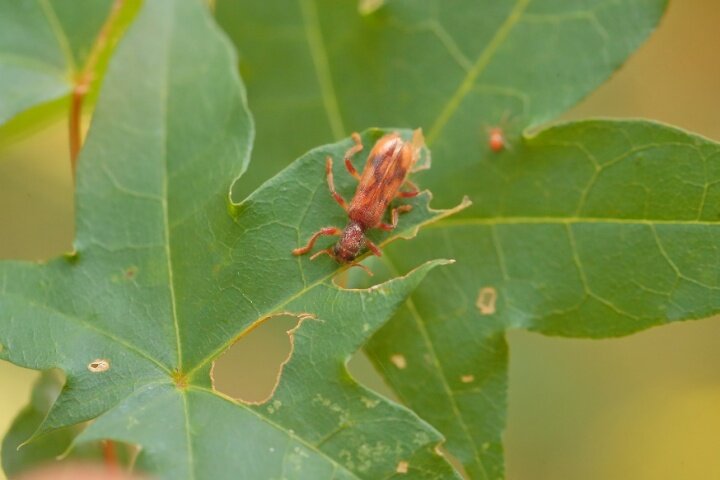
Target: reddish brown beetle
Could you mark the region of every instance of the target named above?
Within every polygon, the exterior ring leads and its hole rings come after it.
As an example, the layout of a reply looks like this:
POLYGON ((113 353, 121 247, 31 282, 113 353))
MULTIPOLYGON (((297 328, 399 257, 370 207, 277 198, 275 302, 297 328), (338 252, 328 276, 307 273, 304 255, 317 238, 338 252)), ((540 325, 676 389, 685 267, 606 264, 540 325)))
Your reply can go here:
POLYGON ((306 245, 291 251, 295 255, 307 254, 320 236, 340 236, 338 242, 332 247, 319 251, 310 258, 314 259, 323 254, 327 254, 338 262, 359 266, 354 260, 365 246, 375 255, 382 256, 380 249, 364 235, 367 230, 377 228, 391 232, 397 225, 399 214, 411 210, 412 205, 404 205, 391 209, 391 224, 381 222, 382 218, 392 200, 398 197, 407 198, 417 196, 420 190, 406 177, 417 161, 424 142, 422 131, 419 129, 415 131, 411 142, 405 142, 398 133, 387 134, 378 140, 369 155, 361 176, 351 163, 352 157, 363 149, 360 137, 356 132, 351 135, 356 144, 346 152, 344 158, 345 165, 350 174, 360 182, 349 206, 341 195, 335 191, 332 168, 332 157, 326 157, 326 177, 331 194, 337 203, 348 213, 349 221, 344 230, 337 227, 326 227, 313 234, 306 245), (400 190, 403 185, 408 185, 411 190, 400 190))

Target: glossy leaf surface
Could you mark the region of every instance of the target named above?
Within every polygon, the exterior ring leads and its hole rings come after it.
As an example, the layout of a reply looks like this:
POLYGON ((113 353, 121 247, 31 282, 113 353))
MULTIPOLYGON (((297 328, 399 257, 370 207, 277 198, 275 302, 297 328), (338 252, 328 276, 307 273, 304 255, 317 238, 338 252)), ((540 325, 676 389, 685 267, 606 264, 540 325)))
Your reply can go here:
POLYGON ((487 153, 487 127, 502 126, 512 141, 525 126, 541 124, 569 108, 608 78, 655 28, 665 8, 666 0, 589 0, 575 3, 562 0, 428 0, 386 0, 370 14, 359 13, 359 6, 369 2, 354 0, 300 0, 296 2, 217 0, 216 17, 240 50, 240 68, 249 90, 249 97, 258 126, 257 155, 264 160, 250 167, 248 187, 280 169, 289 151, 294 156, 332 136, 338 139, 376 124, 423 128, 437 158, 443 158, 422 183, 442 202, 454 205, 457 180, 466 164, 474 164, 487 153), (296 122, 297 117, 313 121, 296 122))
POLYGON ((386 257, 394 270, 438 253, 458 259, 452 269, 433 275, 414 293, 406 308, 375 336, 366 349, 403 401, 448 436, 447 448, 461 458, 473 478, 493 478, 502 468, 502 433, 506 411, 508 349, 504 332, 510 328, 524 328, 555 336, 602 338, 625 335, 667 322, 708 317, 720 310, 717 294, 720 283, 713 246, 720 238, 717 179, 720 168, 720 147, 715 143, 660 125, 643 122, 590 121, 554 127, 516 145, 513 151, 477 165, 473 177, 487 187, 474 195, 475 214, 434 225, 407 248, 390 250, 386 257), (402 370, 392 361, 400 354, 406 359, 402 370), (446 405, 454 415, 450 416, 436 405, 446 405))
POLYGON ((656 26, 667 3, 661 0, 418 2, 395 0, 372 2, 306 0, 291 4, 220 1, 216 15, 241 50, 241 71, 245 71, 258 125, 273 123, 273 133, 289 140, 281 145, 260 134, 257 154, 268 161, 255 164, 253 181, 273 171, 266 165, 314 136, 341 135, 368 124, 381 123, 424 128, 436 159, 433 169, 417 181, 445 203, 461 192, 470 195, 474 205, 453 219, 439 223, 406 248, 391 248, 385 258, 390 273, 437 254, 460 259, 456 265, 432 274, 397 317, 375 337, 366 350, 403 401, 448 436, 447 449, 459 458, 472 478, 495 478, 503 476, 501 434, 505 424, 508 354, 504 333, 507 328, 529 328, 551 335, 603 337, 624 335, 669 321, 706 316, 719 311, 710 294, 717 286, 712 269, 712 206, 714 144, 661 126, 641 123, 590 122, 563 126, 523 138, 522 131, 552 119, 593 90, 624 62, 656 26), (500 127, 506 143, 499 153, 491 150, 489 129, 500 127), (327 120, 299 125, 291 119, 299 115, 327 120), (357 7, 374 3, 379 7, 363 14, 357 7), (293 71, 292 82, 279 71, 293 71))
MULTIPOLYGON (((312 150, 238 204, 229 198, 230 187, 249 162, 253 130, 233 52, 199 0, 154 0, 146 4, 112 60, 80 163, 77 181, 77 233, 74 252, 43 264, 8 261, 0 263, 0 357, 32 369, 60 368, 67 374, 65 387, 32 440, 77 422, 96 419, 77 442, 108 438, 141 445, 137 466, 163 478, 330 478, 382 478, 394 475, 401 464, 419 478, 455 477, 451 467, 435 450, 442 437, 413 413, 359 386, 348 374, 344 362, 389 318, 428 271, 444 261, 427 262, 407 275, 365 290, 344 290, 331 281, 339 266, 326 257, 313 261, 289 253, 319 227, 345 221, 346 215, 328 195, 324 171, 326 155, 339 159, 353 142, 349 139, 312 150), (244 405, 213 390, 211 378, 212 361, 257 324, 280 315, 296 315, 302 322, 293 334, 294 349, 270 404, 244 405)), ((372 237, 382 246, 394 238, 414 236, 419 227, 452 213, 428 209, 428 194, 413 198, 414 210, 403 216, 396 232, 372 237)), ((354 187, 353 178, 336 172, 338 190, 348 196, 354 187)), ((362 137, 369 145, 384 132, 370 129, 362 137)))

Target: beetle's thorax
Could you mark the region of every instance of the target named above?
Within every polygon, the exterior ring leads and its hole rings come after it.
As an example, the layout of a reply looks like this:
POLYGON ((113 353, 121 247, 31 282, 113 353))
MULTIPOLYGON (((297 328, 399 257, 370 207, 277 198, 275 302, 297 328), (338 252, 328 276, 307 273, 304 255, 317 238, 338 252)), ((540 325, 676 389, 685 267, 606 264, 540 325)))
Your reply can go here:
POLYGON ((358 222, 350 221, 346 226, 339 240, 333 248, 333 253, 336 260, 343 263, 347 263, 353 261, 358 255, 365 244, 365 235, 364 230, 358 222))

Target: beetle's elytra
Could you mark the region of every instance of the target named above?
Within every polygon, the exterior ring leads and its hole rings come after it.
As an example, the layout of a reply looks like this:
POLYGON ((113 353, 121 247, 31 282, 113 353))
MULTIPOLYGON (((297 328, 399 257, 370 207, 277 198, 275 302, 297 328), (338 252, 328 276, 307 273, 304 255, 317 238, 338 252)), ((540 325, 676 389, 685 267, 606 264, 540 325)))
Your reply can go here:
POLYGON ((365 246, 378 257, 382 254, 379 248, 364 235, 367 230, 377 228, 387 231, 393 230, 397 225, 399 214, 411 210, 412 205, 404 205, 391 209, 391 223, 383 223, 382 219, 390 203, 396 198, 407 198, 416 196, 419 192, 418 188, 406 177, 417 161, 424 142, 422 131, 419 129, 414 132, 413 139, 409 142, 404 141, 398 133, 390 133, 379 139, 371 150, 361 176, 351 163, 352 157, 361 151, 363 147, 359 134, 353 133, 352 137, 356 144, 345 153, 344 159, 345 165, 350 174, 359 181, 355 194, 349 204, 335 191, 332 168, 333 163, 331 156, 326 158, 326 173, 328 185, 333 198, 348 214, 349 221, 344 229, 336 227, 326 227, 313 234, 306 245, 291 251, 295 255, 303 255, 310 251, 319 237, 339 235, 340 239, 334 246, 316 253, 310 259, 314 259, 323 254, 327 254, 338 262, 359 266, 353 262, 365 246), (409 188, 401 189, 405 185, 409 188))

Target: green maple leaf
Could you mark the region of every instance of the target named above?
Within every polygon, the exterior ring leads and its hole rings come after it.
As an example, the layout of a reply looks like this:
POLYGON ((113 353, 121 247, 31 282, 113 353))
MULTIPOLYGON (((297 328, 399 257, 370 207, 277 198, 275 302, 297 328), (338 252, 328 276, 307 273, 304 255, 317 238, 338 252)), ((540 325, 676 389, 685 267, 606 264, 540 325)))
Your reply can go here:
POLYGON ((102 77, 108 57, 116 41, 137 9, 139 0, 131 0, 124 3, 116 14, 117 20, 105 34, 104 42, 97 46, 96 58, 91 60, 92 52, 96 46, 98 37, 113 8, 113 0, 46 0, 28 1, 0 0, 0 89, 3 93, 0 99, 0 145, 8 139, 35 127, 55 117, 66 108, 66 99, 72 93, 77 79, 85 69, 90 68, 94 77, 102 77))
POLYGON ((506 411, 508 349, 504 333, 511 328, 524 328, 548 335, 593 338, 617 337, 674 321, 707 317, 720 311, 716 293, 720 285, 713 245, 720 240, 714 183, 720 162, 720 147, 710 141, 650 122, 589 121, 559 126, 517 143, 514 153, 503 155, 499 164, 491 157, 477 166, 474 178, 488 188, 473 195, 474 205, 487 201, 463 218, 439 223, 406 250, 387 252, 394 268, 402 269, 406 262, 416 262, 430 253, 454 256, 459 261, 451 273, 434 275, 421 285, 403 310, 367 346, 368 353, 405 402, 449 437, 447 447, 464 461, 474 478, 490 477, 502 467, 502 433, 506 411), (405 355, 407 368, 399 370, 391 360, 395 354, 405 355), (446 405, 455 414, 451 417, 438 415, 438 405, 446 405), (425 382, 421 393, 414 383, 419 377, 425 382))
POLYGON ((295 2, 254 2, 250 0, 217 0, 215 16, 239 49, 241 67, 258 125, 273 124, 274 130, 258 129, 256 153, 264 159, 249 167, 246 189, 284 167, 288 152, 297 155, 331 135, 339 139, 382 118, 386 125, 422 125, 434 152, 442 147, 444 162, 436 164, 426 181, 439 200, 451 205, 456 196, 444 197, 461 177, 460 167, 487 154, 487 127, 502 126, 512 138, 527 126, 551 120, 599 86, 652 33, 664 10, 667 0, 589 0, 577 3, 558 0, 431 0, 420 2, 409 0, 299 0, 295 2), (376 3, 381 7, 367 15, 359 12, 361 6, 376 3), (299 116, 314 118, 313 122, 293 122, 299 116), (286 141, 274 141, 279 133, 286 141))
MULTIPOLYGON (((13 478, 24 471, 62 457, 78 461, 98 461, 103 455, 102 446, 97 442, 88 442, 74 448, 68 453, 68 448, 85 426, 80 424, 57 429, 34 441, 31 445, 19 448, 39 427, 62 390, 64 383, 64 377, 57 369, 42 372, 33 389, 30 402, 16 417, 2 442, 2 469, 9 478, 13 478)), ((118 461, 125 465, 129 465, 131 457, 129 449, 118 449, 118 461)))
MULTIPOLYGON (((326 258, 314 262, 289 253, 320 227, 346 221, 346 214, 330 199, 324 176, 326 155, 338 158, 354 143, 349 139, 312 150, 238 204, 229 199, 233 179, 246 170, 254 132, 232 50, 198 0, 155 0, 147 2, 111 62, 80 163, 77 180, 77 233, 74 253, 42 264, 12 261, 0 262, 0 357, 33 369, 61 368, 68 377, 61 393, 28 443, 69 425, 95 419, 74 442, 112 439, 141 445, 138 467, 165 478, 387 478, 404 469, 416 478, 455 477, 453 469, 435 450, 443 438, 413 413, 358 385, 347 372, 345 362, 391 315, 430 269, 447 261, 429 261, 406 275, 365 290, 345 290, 332 283, 339 266, 326 258), (225 349, 259 323, 281 314, 296 315, 302 320, 293 333, 294 350, 269 405, 245 405, 213 390, 211 364, 225 349)), ((429 193, 413 198, 413 211, 403 216, 396 231, 372 237, 382 246, 394 238, 414 236, 418 228, 453 212, 428 209, 429 193)), ((336 176, 338 190, 347 195, 354 187, 351 176, 336 176)), ((365 145, 374 142, 384 132, 370 129, 361 136, 365 145)), ((14 452, 3 449, 4 465, 14 452)))
MULTIPOLYGON (((390 248, 383 262, 391 273, 438 253, 459 259, 455 266, 432 274, 412 296, 407 305, 365 348, 379 370, 403 401, 447 436, 447 449, 460 460, 471 478, 497 478, 503 475, 501 434, 505 425, 508 353, 504 335, 508 328, 529 328, 546 334, 597 338, 624 335, 667 322, 708 316, 720 310, 713 293, 719 286, 714 253, 717 144, 652 122, 578 122, 531 134, 523 132, 557 116, 605 80, 657 25, 666 5, 666 0, 516 1, 419 2, 387 0, 369 13, 358 12, 358 1, 303 0, 289 6, 252 2, 219 2, 216 15, 239 47, 259 126, 273 121, 275 132, 286 131, 292 142, 273 144, 260 133, 257 153, 260 158, 281 158, 283 153, 302 149, 308 138, 334 133, 338 138, 373 117, 391 125, 422 125, 435 154, 444 161, 418 180, 445 203, 459 192, 470 194, 474 205, 458 217, 437 223, 405 249, 390 248), (275 121, 279 107, 293 115, 325 115, 326 122, 299 126, 275 121), (489 149, 487 128, 503 127, 509 147, 499 154, 489 149), (293 70, 293 86, 277 74, 280 68, 293 70), (273 56, 260 55, 272 48, 273 56)), ((280 166, 258 162, 250 173, 258 179, 280 166)))

